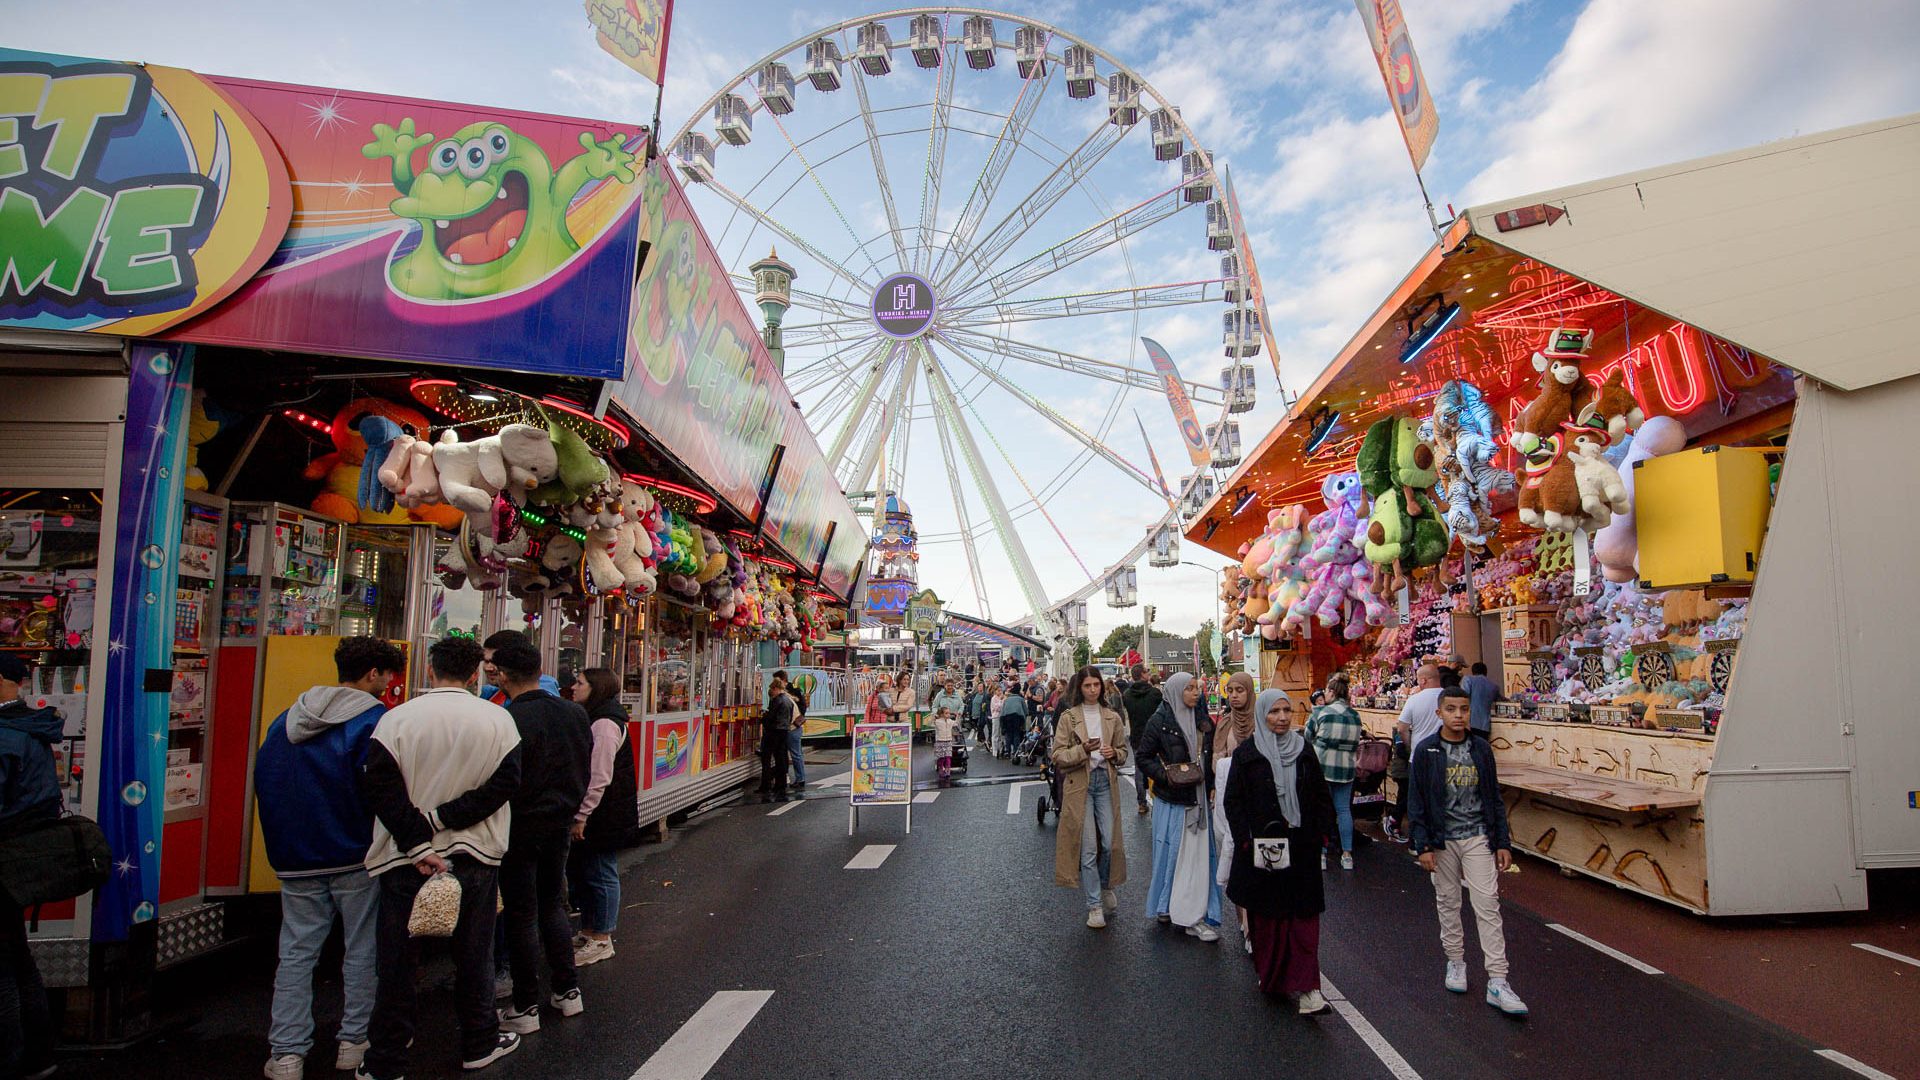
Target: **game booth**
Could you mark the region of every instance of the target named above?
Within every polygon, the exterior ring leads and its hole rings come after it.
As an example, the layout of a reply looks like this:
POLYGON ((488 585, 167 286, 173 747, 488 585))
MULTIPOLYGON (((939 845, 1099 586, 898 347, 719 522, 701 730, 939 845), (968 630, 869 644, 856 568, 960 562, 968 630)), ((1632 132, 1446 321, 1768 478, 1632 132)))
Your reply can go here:
POLYGON ((1920 307, 1916 307, 1920 117, 1904 117, 1476 207, 1460 216, 1197 518, 1189 538, 1242 562, 1224 589, 1231 628, 1253 636, 1264 681, 1304 698, 1344 671, 1369 731, 1389 737, 1419 661, 1459 654, 1504 684, 1490 727, 1516 847, 1559 865, 1704 915, 1864 909, 1870 869, 1919 865, 1920 669, 1910 657, 1920 586, 1897 554, 1920 514, 1888 447, 1920 411, 1920 307))
POLYGON ((20 165, 0 190, 9 243, 0 314, 0 645, 34 664, 27 699, 59 710, 66 731, 55 757, 69 807, 99 820, 115 852, 114 875, 96 896, 38 910, 29 936, 48 986, 61 991, 69 1038, 121 1041, 146 1029, 153 972, 256 930, 257 897, 277 888, 255 829, 252 753, 274 717, 307 686, 334 681, 330 654, 341 636, 372 634, 403 645, 411 668, 388 696, 396 702, 426 685, 421 650, 443 635, 527 630, 557 674, 612 667, 629 708, 643 822, 664 819, 753 777, 761 648, 791 649, 842 620, 868 542, 673 178, 646 163, 646 130, 630 125, 198 75, 179 69, 0 50, 0 72, 38 86, 41 112, 3 147, 20 165))

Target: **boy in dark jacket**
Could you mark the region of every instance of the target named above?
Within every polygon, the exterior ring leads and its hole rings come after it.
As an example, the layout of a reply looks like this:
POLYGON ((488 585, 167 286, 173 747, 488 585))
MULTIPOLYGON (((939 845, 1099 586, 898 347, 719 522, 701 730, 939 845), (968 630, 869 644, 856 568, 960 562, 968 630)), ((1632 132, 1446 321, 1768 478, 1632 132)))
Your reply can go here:
MULTIPOLYGON (((1132 678, 1121 695, 1122 704, 1129 720, 1134 760, 1138 761, 1139 742, 1150 720, 1162 702, 1161 691, 1150 683, 1145 665, 1135 664, 1131 672, 1132 678)), ((1148 809, 1147 799, 1148 785, 1146 776, 1139 772, 1136 764, 1135 786, 1138 813, 1144 815, 1148 809)))
MULTIPOLYGON (((0 652, 0 839, 59 817, 63 800, 50 746, 63 736, 63 721, 53 708, 32 708, 20 699, 22 684, 29 678, 30 666, 16 654, 0 652)), ((38 1077, 51 1074, 54 1027, 42 982, 27 940, 23 912, 0 890, 0 1076, 38 1077)))
POLYGON ((1422 867, 1431 873, 1436 892, 1442 946, 1447 960, 1445 988, 1461 994, 1468 990, 1460 895, 1463 882, 1470 894, 1488 977, 1486 1001, 1508 1015, 1525 1016, 1528 1008, 1508 984, 1503 929, 1498 900, 1498 875, 1512 864, 1506 811, 1501 798, 1493 752, 1486 738, 1471 730, 1471 694, 1457 686, 1441 689, 1439 701, 1440 730, 1416 746, 1409 764, 1411 842, 1422 867))
POLYGON ((522 782, 513 800, 509 847, 499 875, 513 987, 511 1006, 500 1014, 501 1030, 523 1035, 540 1030, 539 955, 544 951, 551 975, 549 1004, 564 1017, 584 1012, 573 956, 572 932, 564 897, 571 826, 588 788, 592 745, 591 720, 581 706, 542 689, 539 653, 529 644, 508 643, 492 651, 491 662, 500 687, 512 698, 506 706, 520 735, 522 782))
POLYGON ((342 924, 344 1004, 334 1068, 356 1070, 365 1056, 375 985, 378 890, 363 864, 372 838, 373 814, 360 797, 359 778, 373 731, 386 709, 378 698, 405 669, 405 657, 395 645, 372 637, 343 638, 334 653, 338 684, 311 687, 272 723, 255 759, 255 782, 258 811, 268 859, 281 883, 282 923, 265 1075, 271 1080, 300 1080, 313 1040, 313 970, 337 915, 342 924))

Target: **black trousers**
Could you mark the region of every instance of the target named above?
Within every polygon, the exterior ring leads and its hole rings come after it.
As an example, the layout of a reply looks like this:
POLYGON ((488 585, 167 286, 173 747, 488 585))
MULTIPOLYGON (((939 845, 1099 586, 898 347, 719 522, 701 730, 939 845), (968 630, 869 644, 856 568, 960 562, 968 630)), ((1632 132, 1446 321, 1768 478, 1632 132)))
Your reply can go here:
POLYGON ((791 762, 790 750, 787 731, 764 726, 759 751, 762 769, 759 792, 766 793, 771 789, 774 793, 782 795, 787 793, 791 762))
POLYGON ((23 912, 0 893, 0 1077, 11 1079, 42 1068, 51 1061, 54 1039, 54 1029, 44 988, 29 946, 23 912))
MULTIPOLYGON (((408 1048, 416 1033, 419 944, 407 931, 413 900, 427 879, 411 867, 402 866, 379 875, 381 901, 377 924, 377 991, 365 1064, 368 1074, 378 1080, 389 1080, 406 1072, 408 1048)), ((461 854, 447 860, 462 887, 460 916, 450 946, 455 969, 455 993, 462 1060, 478 1059, 492 1050, 499 1034, 494 1004, 493 946, 498 870, 461 854)))
POLYGON ((564 827, 558 830, 514 835, 500 870, 500 893, 506 922, 514 1006, 522 1011, 539 1003, 541 957, 544 952, 553 994, 561 994, 579 987, 573 959, 572 931, 565 904, 566 870, 571 837, 564 827))

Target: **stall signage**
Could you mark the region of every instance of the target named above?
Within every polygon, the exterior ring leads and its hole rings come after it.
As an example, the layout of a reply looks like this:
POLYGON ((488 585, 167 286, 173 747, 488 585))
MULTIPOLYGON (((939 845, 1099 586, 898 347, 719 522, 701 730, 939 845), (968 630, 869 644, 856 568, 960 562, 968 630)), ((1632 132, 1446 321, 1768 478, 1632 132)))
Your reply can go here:
POLYGON ((170 336, 202 342, 594 378, 617 378, 624 369, 624 322, 636 255, 644 134, 631 125, 224 78, 208 81, 246 110, 270 135, 292 178, 291 224, 264 269, 217 308, 173 330, 170 336))
MULTIPOLYGON (((637 280, 626 341, 628 371, 616 394, 623 407, 661 446, 702 478, 736 512, 752 518, 759 510, 760 486, 776 446, 787 437, 794 412, 790 396, 765 349, 756 324, 733 287, 726 268, 696 218, 677 180, 662 160, 643 174, 644 212, 641 233, 647 252, 637 280)), ((814 554, 783 545, 791 555, 805 559, 814 554)))
POLYGON ((852 744, 851 801, 854 806, 909 803, 911 797, 911 761, 912 727, 907 723, 856 724, 852 725, 852 744))
POLYGON ((930 634, 936 630, 943 605, 935 592, 930 589, 924 589, 908 598, 905 622, 908 631, 918 634, 930 634))
POLYGON ((258 123, 211 82, 188 71, 0 49, 0 326, 145 336, 199 313, 226 297, 263 265, 286 229, 290 205, 288 177, 280 155, 258 123))

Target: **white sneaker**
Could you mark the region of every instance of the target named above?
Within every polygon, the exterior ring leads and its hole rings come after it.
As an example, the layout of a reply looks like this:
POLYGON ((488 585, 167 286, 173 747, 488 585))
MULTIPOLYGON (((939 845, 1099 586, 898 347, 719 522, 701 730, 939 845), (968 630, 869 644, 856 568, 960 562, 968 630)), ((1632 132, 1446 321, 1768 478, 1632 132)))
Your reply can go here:
POLYGON ((1103 929, 1108 925, 1105 912, 1099 907, 1088 911, 1086 922, 1087 928, 1103 929))
POLYGON ((1211 926, 1201 923, 1187 928, 1185 933, 1207 943, 1218 942, 1220 935, 1211 926))
POLYGON ((1298 1015, 1313 1015, 1327 1011, 1330 1007, 1320 990, 1314 989, 1301 994, 1298 1000, 1298 1015))
POLYGON ((263 1075, 269 1080, 303 1080, 305 1059, 298 1055, 286 1054, 269 1058, 263 1069, 263 1075))
POLYGON ((1489 980, 1485 1001, 1509 1016, 1526 1016, 1528 1012, 1527 1005, 1517 996, 1505 978, 1489 980))
POLYGON ((519 1035, 511 1032, 501 1031, 498 1036, 495 1045, 489 1052, 478 1058, 463 1061, 463 1069, 471 1071, 484 1068, 503 1057, 516 1051, 520 1046, 522 1041, 519 1035))
POLYGON ((1468 976, 1466 963, 1462 960, 1448 960, 1446 967, 1444 986, 1447 990, 1456 993, 1465 993, 1468 988, 1468 976))
POLYGON ((1346 871, 1350 871, 1354 870, 1354 861, 1351 852, 1343 852, 1340 858, 1340 865, 1342 870, 1346 871))
POLYGON ((1101 906, 1104 912, 1109 915, 1117 911, 1118 904, 1115 892, 1110 889, 1101 891, 1101 906))
POLYGON ((613 957, 616 953, 611 939, 589 938, 575 948, 574 961, 577 968, 591 965, 613 957))
POLYGON ((537 1004, 522 1010, 510 1006, 497 1012, 500 1031, 521 1035, 534 1033, 540 1031, 541 1021, 537 1004))
POLYGON ((1319 860, 1319 869, 1324 872, 1327 868, 1327 862, 1326 853, 1324 850, 1320 853, 1319 860))
POLYGON ((353 1071, 359 1068, 370 1045, 369 1041, 364 1040, 356 1042, 339 1041, 334 1068, 339 1071, 353 1071))
POLYGON ((584 1011, 584 1003, 581 992, 577 987, 562 993, 551 994, 549 1004, 554 1009, 559 1012, 562 1017, 571 1017, 579 1015, 584 1011))

